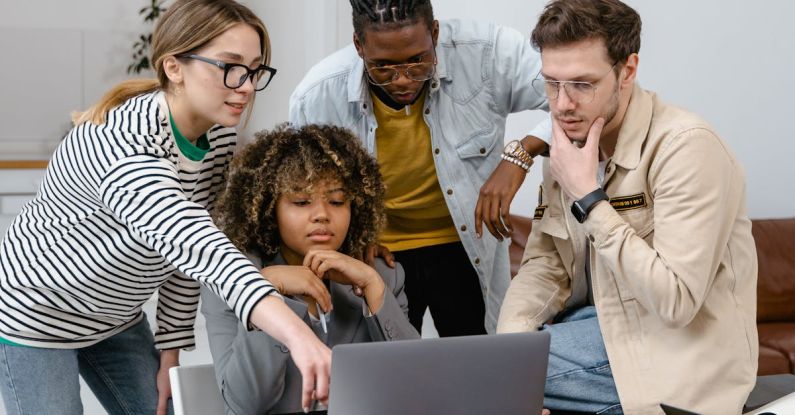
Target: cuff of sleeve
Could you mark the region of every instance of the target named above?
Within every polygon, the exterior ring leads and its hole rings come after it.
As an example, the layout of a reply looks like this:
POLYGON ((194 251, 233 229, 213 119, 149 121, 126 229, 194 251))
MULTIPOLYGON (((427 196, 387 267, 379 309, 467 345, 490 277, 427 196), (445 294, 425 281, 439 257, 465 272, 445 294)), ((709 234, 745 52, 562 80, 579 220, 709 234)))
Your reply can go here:
POLYGON ((548 144, 552 142, 552 135, 551 122, 548 118, 547 120, 541 122, 534 127, 527 135, 533 136, 538 138, 548 144))
POLYGON ((624 222, 620 215, 612 207, 607 201, 601 201, 595 205, 589 213, 587 218, 584 223, 585 230, 596 247, 602 246, 612 232, 624 222))
POLYGON ((270 283, 263 279, 259 279, 254 281, 246 287, 240 295, 236 307, 236 313, 241 322, 243 322, 248 332, 259 329, 250 322, 251 314, 256 304, 269 295, 275 295, 281 299, 282 297, 270 283))
POLYGON ((536 324, 528 319, 514 319, 516 320, 504 321, 499 321, 496 332, 499 333, 514 333, 523 332, 536 331, 540 324, 541 323, 536 324))
POLYGON ((182 349, 186 351, 193 350, 195 349, 195 339, 194 332, 191 328, 190 330, 181 330, 155 333, 154 337, 156 349, 160 350, 177 349, 182 349))
MULTIPOLYGON (((374 315, 372 310, 370 310, 370 306, 367 302, 367 298, 362 294, 362 315, 365 317, 371 317, 374 315)), ((388 302, 391 296, 396 305, 397 303, 394 295, 386 295, 386 284, 384 284, 384 290, 383 295, 384 299, 381 303, 381 308, 375 315, 379 315, 386 305, 387 300, 388 302)))

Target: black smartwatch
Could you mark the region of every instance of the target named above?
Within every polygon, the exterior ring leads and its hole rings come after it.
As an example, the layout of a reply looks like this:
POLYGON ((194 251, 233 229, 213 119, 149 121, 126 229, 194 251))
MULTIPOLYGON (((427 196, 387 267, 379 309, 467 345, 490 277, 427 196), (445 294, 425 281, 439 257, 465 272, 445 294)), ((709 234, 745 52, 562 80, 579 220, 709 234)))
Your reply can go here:
POLYGON ((571 206, 571 211, 573 215, 579 223, 583 223, 586 219, 589 213, 597 203, 603 200, 609 201, 609 198, 605 191, 601 188, 597 188, 597 189, 588 194, 581 199, 574 202, 571 206))

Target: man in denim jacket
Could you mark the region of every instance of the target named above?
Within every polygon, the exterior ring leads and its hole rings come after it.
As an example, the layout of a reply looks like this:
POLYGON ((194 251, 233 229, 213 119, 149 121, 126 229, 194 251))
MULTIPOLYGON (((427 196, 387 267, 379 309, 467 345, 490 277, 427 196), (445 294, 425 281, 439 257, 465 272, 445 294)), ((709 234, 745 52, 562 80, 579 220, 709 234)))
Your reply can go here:
POLYGON ((502 148, 507 114, 530 109, 548 109, 546 98, 534 90, 531 84, 541 71, 540 58, 525 36, 514 30, 489 24, 460 21, 435 21, 430 0, 353 0, 354 43, 331 55, 313 67, 292 94, 290 102, 290 121, 297 125, 312 123, 337 125, 351 129, 377 158, 387 187, 386 201, 388 226, 380 242, 392 252, 405 269, 410 322, 420 331, 425 308, 429 307, 440 336, 479 334, 494 331, 500 306, 510 280, 508 250, 510 202, 523 181, 534 156, 546 150, 546 143, 535 137, 550 138, 550 126, 546 123, 521 140, 502 148), (482 235, 483 221, 492 235, 482 235))

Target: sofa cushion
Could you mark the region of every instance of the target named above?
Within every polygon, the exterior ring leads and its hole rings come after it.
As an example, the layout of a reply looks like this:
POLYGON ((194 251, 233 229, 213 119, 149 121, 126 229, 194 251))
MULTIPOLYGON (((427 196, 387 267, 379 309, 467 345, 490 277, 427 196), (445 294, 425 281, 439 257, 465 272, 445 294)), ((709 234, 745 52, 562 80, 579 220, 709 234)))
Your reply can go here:
POLYGON ((757 301, 757 322, 795 321, 795 218, 787 219, 758 219, 752 221, 752 231, 756 244, 759 265, 757 301))
MULTIPOLYGON (((795 359, 795 321, 788 323, 761 323, 757 325, 760 345, 780 352, 788 361, 791 368, 795 359)), ((780 373, 787 373, 790 371, 785 371, 780 373)))
POLYGON ((759 352, 759 365, 757 375, 761 376, 788 373, 791 373, 791 364, 789 360, 781 351, 768 347, 764 345, 760 345, 759 352))

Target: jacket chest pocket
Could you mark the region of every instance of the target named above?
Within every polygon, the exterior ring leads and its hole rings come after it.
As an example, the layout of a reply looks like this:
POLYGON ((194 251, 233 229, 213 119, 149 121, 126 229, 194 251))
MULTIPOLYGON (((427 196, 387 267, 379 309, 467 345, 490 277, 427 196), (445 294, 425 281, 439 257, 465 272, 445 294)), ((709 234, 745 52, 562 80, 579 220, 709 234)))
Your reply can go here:
POLYGON ((472 179, 477 179, 476 183, 480 183, 486 180, 492 172, 494 168, 494 163, 488 163, 484 162, 498 149, 498 142, 493 133, 493 129, 486 129, 477 132, 456 146, 456 152, 459 158, 471 167, 468 171, 474 171, 477 176, 472 179))

